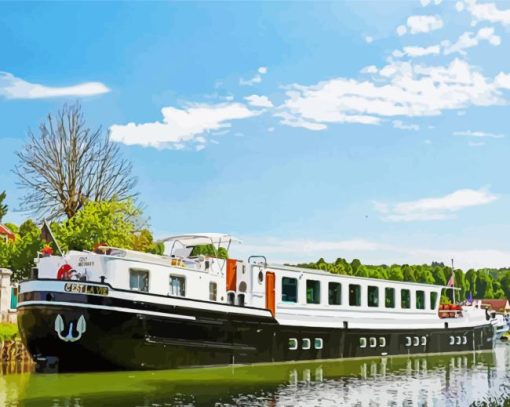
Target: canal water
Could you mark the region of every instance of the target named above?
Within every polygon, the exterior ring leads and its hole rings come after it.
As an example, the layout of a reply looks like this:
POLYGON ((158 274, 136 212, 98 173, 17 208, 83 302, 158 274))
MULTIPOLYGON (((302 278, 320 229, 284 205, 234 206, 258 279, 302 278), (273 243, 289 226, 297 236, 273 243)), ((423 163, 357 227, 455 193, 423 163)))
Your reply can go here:
POLYGON ((299 363, 141 372, 127 372, 47 375, 30 373, 4 374, 0 376, 0 406, 48 406, 57 407, 122 406, 346 406, 491 406, 510 405, 510 345, 500 343, 493 352, 469 353, 411 357, 388 357, 352 360, 340 360, 316 363, 299 363))

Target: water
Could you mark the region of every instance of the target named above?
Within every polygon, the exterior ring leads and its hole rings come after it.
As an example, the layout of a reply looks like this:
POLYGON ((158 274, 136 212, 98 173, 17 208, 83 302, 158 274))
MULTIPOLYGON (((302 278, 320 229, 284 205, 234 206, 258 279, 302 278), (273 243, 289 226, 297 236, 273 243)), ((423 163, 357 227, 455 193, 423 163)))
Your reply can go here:
POLYGON ((293 363, 273 365, 191 369, 167 371, 45 375, 31 373, 0 375, 0 406, 50 406, 54 407, 123 406, 335 406, 343 405, 356 406, 429 406, 510 405, 510 345, 501 344, 492 352, 454 354, 422 357, 392 357, 310 363, 293 363))

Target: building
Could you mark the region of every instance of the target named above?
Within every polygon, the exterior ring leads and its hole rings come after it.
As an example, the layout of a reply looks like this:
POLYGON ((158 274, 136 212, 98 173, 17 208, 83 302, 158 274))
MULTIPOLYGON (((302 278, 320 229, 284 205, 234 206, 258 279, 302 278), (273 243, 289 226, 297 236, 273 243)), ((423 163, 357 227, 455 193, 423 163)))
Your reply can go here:
POLYGON ((506 299, 483 299, 481 300, 474 300, 476 301, 474 302, 479 304, 481 308, 484 308, 500 313, 510 314, 510 305, 508 300, 506 299))
POLYGON ((0 224, 0 239, 2 239, 5 241, 10 241, 8 240, 14 241, 15 239, 16 238, 14 233, 4 225, 0 224))

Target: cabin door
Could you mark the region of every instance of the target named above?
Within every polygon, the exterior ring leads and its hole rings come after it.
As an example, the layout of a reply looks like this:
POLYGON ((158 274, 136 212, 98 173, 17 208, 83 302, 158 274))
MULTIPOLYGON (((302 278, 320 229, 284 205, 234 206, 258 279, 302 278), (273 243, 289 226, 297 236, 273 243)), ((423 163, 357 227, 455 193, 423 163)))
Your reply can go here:
POLYGON ((272 272, 266 272, 266 308, 272 312, 273 316, 275 316, 275 274, 272 272))

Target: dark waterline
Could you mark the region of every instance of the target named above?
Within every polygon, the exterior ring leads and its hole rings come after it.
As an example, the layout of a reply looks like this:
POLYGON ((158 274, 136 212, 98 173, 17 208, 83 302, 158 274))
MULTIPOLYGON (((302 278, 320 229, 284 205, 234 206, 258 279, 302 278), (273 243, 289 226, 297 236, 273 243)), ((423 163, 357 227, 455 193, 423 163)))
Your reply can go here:
POLYGON ((350 360, 342 360, 314 363, 298 363, 194 369, 166 371, 47 375, 26 373, 0 376, 0 406, 71 406, 75 407, 96 406, 227 406, 231 405, 254 406, 331 406, 346 405, 369 406, 437 406, 502 405, 510 402, 510 345, 501 344, 492 352, 470 353, 415 357, 392 357, 350 360))

